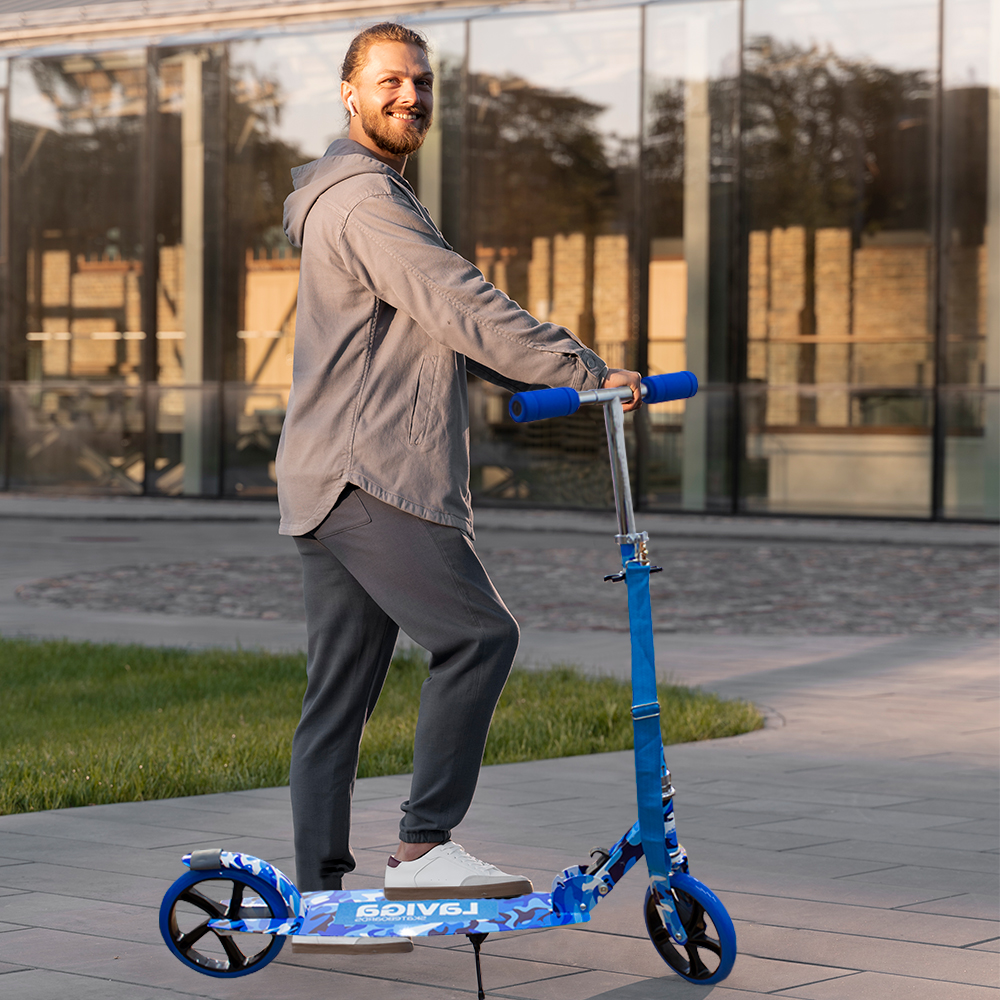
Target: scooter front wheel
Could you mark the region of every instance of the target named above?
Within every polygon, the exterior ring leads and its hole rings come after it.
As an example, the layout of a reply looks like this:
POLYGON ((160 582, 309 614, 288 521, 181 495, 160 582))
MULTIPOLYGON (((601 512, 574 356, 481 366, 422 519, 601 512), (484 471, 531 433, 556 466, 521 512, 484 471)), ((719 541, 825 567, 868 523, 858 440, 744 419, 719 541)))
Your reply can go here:
POLYGON ((678 974, 689 981, 708 985, 720 982, 728 976, 734 964, 736 952, 736 936, 732 921, 721 901, 708 888, 688 874, 680 872, 670 875, 671 891, 680 921, 689 938, 683 946, 673 939, 663 921, 651 888, 647 890, 644 909, 646 927, 652 943, 663 960, 678 974))
POLYGON ((189 871, 172 884, 162 901, 159 920, 161 933, 168 947, 186 966, 208 976, 230 978, 247 975, 260 969, 276 957, 285 941, 285 936, 251 933, 222 934, 208 926, 209 920, 218 918, 239 919, 282 919, 288 914, 287 905, 277 890, 267 882, 246 871, 221 869, 189 871))

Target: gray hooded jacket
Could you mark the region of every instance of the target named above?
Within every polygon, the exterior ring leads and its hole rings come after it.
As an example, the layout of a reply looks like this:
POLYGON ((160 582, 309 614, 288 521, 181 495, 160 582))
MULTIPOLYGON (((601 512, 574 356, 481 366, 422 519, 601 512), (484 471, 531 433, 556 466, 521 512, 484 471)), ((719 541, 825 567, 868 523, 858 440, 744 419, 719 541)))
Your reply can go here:
POLYGON ((291 393, 276 462, 282 534, 302 535, 319 525, 349 482, 379 499, 425 519, 457 527, 472 536, 466 367, 504 385, 504 379, 527 385, 568 385, 578 389, 598 388, 608 368, 564 327, 539 322, 484 279, 480 271, 451 249, 403 177, 351 139, 335 141, 322 158, 292 170, 295 189, 285 202, 284 227, 291 244, 302 247, 291 393))

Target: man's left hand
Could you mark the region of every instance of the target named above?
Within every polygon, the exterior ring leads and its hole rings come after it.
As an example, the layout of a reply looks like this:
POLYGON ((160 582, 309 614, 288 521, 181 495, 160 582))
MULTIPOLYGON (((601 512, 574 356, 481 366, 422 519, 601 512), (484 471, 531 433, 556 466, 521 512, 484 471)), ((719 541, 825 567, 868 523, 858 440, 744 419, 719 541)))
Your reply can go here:
POLYGON ((641 387, 641 374, 635 371, 620 369, 610 369, 601 387, 606 388, 625 386, 632 390, 632 400, 628 402, 623 401, 623 411, 628 412, 638 409, 642 404, 641 387))

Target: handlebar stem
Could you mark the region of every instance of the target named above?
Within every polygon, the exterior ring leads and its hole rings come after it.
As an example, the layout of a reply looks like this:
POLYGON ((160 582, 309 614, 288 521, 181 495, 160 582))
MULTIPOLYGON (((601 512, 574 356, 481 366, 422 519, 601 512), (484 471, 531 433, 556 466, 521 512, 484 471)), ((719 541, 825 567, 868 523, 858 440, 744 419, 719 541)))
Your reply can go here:
MULTIPOLYGON (((594 390, 595 393, 614 393, 604 403, 604 414, 609 447, 616 511, 618 520, 619 536, 636 536, 636 530, 628 468, 624 429, 624 413, 621 398, 618 394, 619 388, 608 390, 594 390)), ((626 388, 625 391, 631 399, 631 391, 626 388)))
MULTIPOLYGON (((578 392, 579 400, 581 405, 593 403, 606 403, 613 399, 628 401, 632 399, 632 390, 626 386, 619 386, 590 390, 586 390, 578 392)), ((644 399, 648 393, 648 388, 644 383, 641 387, 641 395, 644 399)))

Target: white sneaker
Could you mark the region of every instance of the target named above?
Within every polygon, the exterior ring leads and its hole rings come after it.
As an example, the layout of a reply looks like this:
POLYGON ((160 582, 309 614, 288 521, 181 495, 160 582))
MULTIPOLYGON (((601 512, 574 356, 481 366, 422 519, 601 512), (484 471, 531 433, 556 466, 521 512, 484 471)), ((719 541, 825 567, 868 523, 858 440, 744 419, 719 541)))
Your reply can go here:
POLYGON ((335 937, 315 935, 294 935, 291 937, 293 954, 345 954, 368 955, 377 953, 402 952, 409 952, 413 950, 412 940, 407 937, 335 937))
POLYGON ((390 856, 385 873, 384 895, 387 900, 420 900, 450 898, 508 898, 533 892, 532 882, 522 876, 511 875, 470 855, 457 843, 450 841, 437 845, 417 860, 403 863, 390 856))

